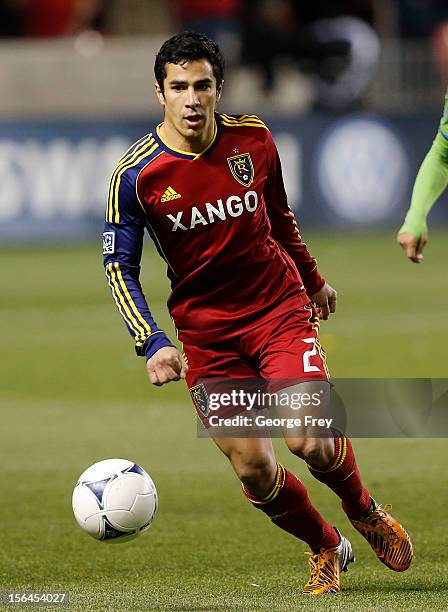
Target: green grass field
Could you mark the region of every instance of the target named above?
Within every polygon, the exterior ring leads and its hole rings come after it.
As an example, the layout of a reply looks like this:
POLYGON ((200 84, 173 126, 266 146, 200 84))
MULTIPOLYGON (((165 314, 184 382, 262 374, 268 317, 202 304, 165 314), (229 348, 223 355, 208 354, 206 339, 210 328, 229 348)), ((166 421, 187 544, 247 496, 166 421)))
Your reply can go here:
MULTIPOLYGON (((193 409, 183 383, 153 389, 146 380, 144 361, 135 358, 131 342, 109 295, 96 246, 2 249, 2 292, 0 326, 2 361, 0 400, 2 464, 1 503, 0 590, 70 591, 72 610, 283 611, 308 609, 329 610, 446 610, 448 606, 448 555, 446 541, 446 465, 448 458, 446 439, 356 440, 355 445, 365 482, 380 502, 390 503, 413 537, 417 557, 407 574, 393 574, 378 562, 362 538, 350 526, 333 494, 311 479, 306 470, 276 441, 280 459, 309 485, 311 497, 323 514, 353 540, 357 561, 343 579, 343 592, 337 596, 309 600, 299 593, 308 576, 304 545, 276 529, 242 497, 236 477, 210 440, 197 438, 193 409), (93 541, 77 527, 71 512, 71 492, 78 475, 91 463, 110 457, 129 457, 148 469, 158 487, 160 507, 150 532, 130 544, 111 546, 93 541)), ((425 264, 417 266, 407 262, 389 236, 328 234, 306 236, 325 276, 339 291, 339 312, 322 326, 321 338, 328 351, 332 374, 343 377, 447 377, 448 334, 446 264, 448 257, 446 234, 432 233, 425 264)), ((148 247, 143 263, 143 284, 160 325, 172 330, 164 305, 168 288, 162 264, 148 247)))

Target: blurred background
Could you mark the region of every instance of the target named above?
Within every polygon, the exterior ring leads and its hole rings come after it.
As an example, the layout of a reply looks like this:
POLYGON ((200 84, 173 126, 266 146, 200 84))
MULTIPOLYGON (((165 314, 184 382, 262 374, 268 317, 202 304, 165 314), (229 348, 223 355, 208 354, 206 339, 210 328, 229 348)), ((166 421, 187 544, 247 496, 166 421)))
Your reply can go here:
MULTIPOLYGON (((64 237, 64 241, 99 235, 109 174, 127 143, 147 132, 161 114, 153 92, 153 61, 160 44, 170 35, 184 28, 203 32, 219 41, 227 60, 226 84, 220 109, 228 113, 260 113, 276 136, 284 166, 285 180, 291 202, 304 226, 356 228, 396 227, 406 209, 415 172, 436 131, 448 78, 448 4, 442 0, 317 0, 312 3, 290 0, 61 0, 0 0, 0 240, 6 243, 64 237)), ((432 217, 436 223, 448 220, 444 207, 436 207, 432 217)))

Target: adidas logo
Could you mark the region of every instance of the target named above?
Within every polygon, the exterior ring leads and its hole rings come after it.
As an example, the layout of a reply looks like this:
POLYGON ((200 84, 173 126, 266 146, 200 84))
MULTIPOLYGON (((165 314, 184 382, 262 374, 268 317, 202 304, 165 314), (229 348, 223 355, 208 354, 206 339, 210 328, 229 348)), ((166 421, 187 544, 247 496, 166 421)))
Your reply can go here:
POLYGON ((161 202, 165 202, 181 198, 182 196, 176 192, 173 188, 169 186, 166 190, 164 194, 161 199, 161 202))

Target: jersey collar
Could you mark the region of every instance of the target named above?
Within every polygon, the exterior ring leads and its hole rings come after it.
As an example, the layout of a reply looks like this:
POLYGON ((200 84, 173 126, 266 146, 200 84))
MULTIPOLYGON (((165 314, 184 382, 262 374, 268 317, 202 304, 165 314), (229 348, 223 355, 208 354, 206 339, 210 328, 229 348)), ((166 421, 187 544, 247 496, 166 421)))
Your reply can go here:
POLYGON ((214 132, 211 142, 200 152, 196 153, 188 152, 170 147, 166 141, 160 136, 160 128, 163 122, 157 125, 154 131, 153 136, 160 146, 163 149, 174 156, 186 159, 194 160, 199 158, 212 151, 216 145, 221 131, 221 126, 215 115, 214 132))

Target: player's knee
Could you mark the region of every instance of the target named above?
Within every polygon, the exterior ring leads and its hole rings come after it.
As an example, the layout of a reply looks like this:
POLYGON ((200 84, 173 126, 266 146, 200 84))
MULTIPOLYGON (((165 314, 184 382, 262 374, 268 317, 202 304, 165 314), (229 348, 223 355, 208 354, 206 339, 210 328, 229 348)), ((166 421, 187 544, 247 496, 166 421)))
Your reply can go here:
POLYGON ((275 478, 276 468, 276 463, 273 457, 266 453, 253 454, 249 455, 244 455, 240 453, 233 453, 230 458, 231 462, 241 482, 250 490, 255 492, 270 486, 272 478, 275 478))
POLYGON ((331 440, 327 438, 305 438, 290 439, 286 442, 290 451, 295 455, 303 459, 310 465, 320 466, 325 465, 332 459, 332 451, 331 440))

